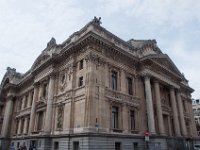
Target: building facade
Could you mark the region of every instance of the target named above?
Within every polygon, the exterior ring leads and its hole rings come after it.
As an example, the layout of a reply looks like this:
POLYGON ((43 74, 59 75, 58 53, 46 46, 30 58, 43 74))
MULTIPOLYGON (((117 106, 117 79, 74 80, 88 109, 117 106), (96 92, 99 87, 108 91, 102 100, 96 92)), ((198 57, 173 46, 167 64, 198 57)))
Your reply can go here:
POLYGON ((101 26, 100 19, 95 18, 87 24, 80 31, 74 33, 65 41, 61 44, 56 44, 56 40, 52 38, 46 47, 35 61, 30 70, 23 74, 18 73, 16 70, 8 67, 5 75, 1 83, 0 92, 0 109, 1 119, 0 121, 1 139, 0 143, 3 150, 11 146, 18 147, 22 145, 26 145, 26 147, 35 146, 39 150, 98 150, 102 149, 111 150, 141 150, 147 147, 150 149, 188 149, 197 135, 195 123, 193 117, 191 94, 194 91, 189 86, 187 81, 174 64, 170 58, 159 49, 155 40, 134 40, 124 41, 111 33, 101 26), (149 133, 149 139, 144 137, 144 133, 149 133))
POLYGON ((194 99, 192 100, 193 104, 193 109, 194 117, 196 125, 198 136, 200 135, 200 99, 194 99))

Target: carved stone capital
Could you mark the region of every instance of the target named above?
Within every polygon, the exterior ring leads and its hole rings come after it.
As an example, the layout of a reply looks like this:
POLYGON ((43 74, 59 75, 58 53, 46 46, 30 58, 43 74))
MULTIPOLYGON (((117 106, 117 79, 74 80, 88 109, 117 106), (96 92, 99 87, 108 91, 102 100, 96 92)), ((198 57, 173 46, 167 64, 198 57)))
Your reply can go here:
POLYGON ((164 82, 168 84, 168 85, 173 87, 177 89, 181 88, 180 87, 179 85, 169 78, 166 77, 168 76, 164 76, 151 70, 148 68, 144 68, 140 73, 140 75, 144 77, 145 76, 150 76, 154 78, 164 82))

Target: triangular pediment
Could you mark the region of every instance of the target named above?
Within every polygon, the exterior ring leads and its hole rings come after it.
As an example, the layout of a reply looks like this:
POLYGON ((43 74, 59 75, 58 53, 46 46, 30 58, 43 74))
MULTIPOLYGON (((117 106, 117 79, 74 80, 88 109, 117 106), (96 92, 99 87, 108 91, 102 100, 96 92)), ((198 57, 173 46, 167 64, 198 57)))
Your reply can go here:
POLYGON ((31 68, 32 68, 33 71, 36 67, 37 69, 37 65, 38 66, 44 62, 49 58, 50 58, 50 55, 47 53, 44 52, 36 59, 31 68))
POLYGON ((145 58, 146 59, 152 60, 152 61, 166 70, 170 71, 171 73, 175 74, 180 77, 182 77, 182 75, 178 68, 176 66, 173 62, 168 55, 164 54, 154 54, 156 55, 151 55, 145 58))

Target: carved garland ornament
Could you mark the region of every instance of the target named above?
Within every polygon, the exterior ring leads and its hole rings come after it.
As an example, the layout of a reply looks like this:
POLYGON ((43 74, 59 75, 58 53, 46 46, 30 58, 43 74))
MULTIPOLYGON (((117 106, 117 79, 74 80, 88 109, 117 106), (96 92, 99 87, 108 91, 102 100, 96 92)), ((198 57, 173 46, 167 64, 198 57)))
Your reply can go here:
POLYGON ((66 74, 64 71, 62 71, 59 76, 59 86, 60 84, 59 88, 60 86, 60 91, 63 92, 67 84, 66 77, 67 79, 66 74))
POLYGON ((59 104, 57 108, 57 128, 60 129, 61 129, 63 125, 63 120, 62 122, 63 118, 63 114, 64 108, 62 104, 59 104))

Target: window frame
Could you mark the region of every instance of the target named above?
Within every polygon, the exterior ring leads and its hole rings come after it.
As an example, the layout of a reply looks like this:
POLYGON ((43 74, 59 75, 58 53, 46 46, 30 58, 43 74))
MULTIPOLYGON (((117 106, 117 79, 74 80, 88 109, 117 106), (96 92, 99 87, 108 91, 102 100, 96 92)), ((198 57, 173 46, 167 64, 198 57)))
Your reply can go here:
POLYGON ((119 107, 117 106, 112 106, 111 109, 111 128, 114 129, 119 129, 119 107), (113 108, 116 108, 115 112, 116 111, 115 113, 113 110, 113 108))
POLYGON ((82 58, 79 63, 79 70, 82 70, 84 67, 84 62, 82 58))
POLYGON ((112 70, 111 73, 111 86, 112 90, 113 90, 117 91, 118 89, 118 72, 116 70, 112 70))
POLYGON ((82 87, 83 85, 83 76, 82 76, 80 77, 79 78, 78 83, 78 87, 82 87))
POLYGON ((132 109, 130 110, 130 112, 129 112, 129 117, 130 117, 130 129, 131 131, 135 131, 136 130, 136 111, 132 109), (133 115, 132 115, 133 114, 133 115), (133 119, 133 120, 132 120, 133 119), (134 123, 133 122, 134 122, 134 123), (133 123, 133 124, 132 124, 133 123), (134 124, 134 125, 133 125, 134 124))
POLYGON ((134 94, 133 89, 134 89, 133 84, 134 81, 133 78, 128 76, 126 79, 127 81, 127 90, 129 95, 133 95, 134 94))

